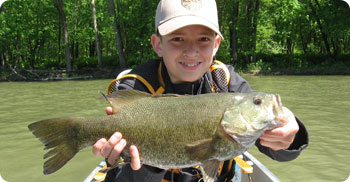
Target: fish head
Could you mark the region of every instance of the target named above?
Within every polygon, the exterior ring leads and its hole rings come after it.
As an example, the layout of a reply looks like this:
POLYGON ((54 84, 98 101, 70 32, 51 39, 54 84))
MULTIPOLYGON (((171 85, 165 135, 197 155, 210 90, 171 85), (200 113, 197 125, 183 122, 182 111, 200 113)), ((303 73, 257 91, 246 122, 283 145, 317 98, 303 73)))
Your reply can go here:
POLYGON ((221 122, 219 127, 221 131, 221 135, 240 144, 250 146, 254 144, 255 140, 257 140, 265 130, 271 129, 276 127, 286 122, 283 111, 281 100, 279 94, 271 94, 255 92, 254 93, 244 94, 239 95, 235 96, 234 100, 237 104, 227 109, 224 114, 221 122))

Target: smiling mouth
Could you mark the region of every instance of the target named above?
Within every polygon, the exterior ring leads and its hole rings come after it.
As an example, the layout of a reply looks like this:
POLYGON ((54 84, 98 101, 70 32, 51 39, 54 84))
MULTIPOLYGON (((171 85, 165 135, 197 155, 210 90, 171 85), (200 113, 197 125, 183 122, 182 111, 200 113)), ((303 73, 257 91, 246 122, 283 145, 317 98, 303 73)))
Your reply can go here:
POLYGON ((183 62, 179 62, 184 68, 189 69, 194 69, 198 67, 201 63, 202 62, 193 62, 189 63, 183 62))

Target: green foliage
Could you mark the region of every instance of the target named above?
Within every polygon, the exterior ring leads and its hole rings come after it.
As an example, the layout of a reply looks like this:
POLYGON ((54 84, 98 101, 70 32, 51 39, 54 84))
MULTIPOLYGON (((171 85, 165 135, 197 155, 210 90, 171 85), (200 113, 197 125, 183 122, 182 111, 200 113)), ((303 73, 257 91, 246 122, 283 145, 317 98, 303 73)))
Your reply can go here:
POLYGON ((259 72, 263 74, 301 74, 305 75, 324 74, 337 74, 341 75, 350 73, 350 55, 340 55, 337 62, 335 62, 330 58, 326 55, 318 54, 319 55, 303 54, 293 54, 289 55, 283 54, 265 54, 259 53, 257 56, 258 61, 250 64, 243 70, 247 72, 259 72))
MULTIPOLYGON (((87 68, 91 69, 96 68, 98 67, 98 63, 97 58, 96 56, 92 57, 80 57, 78 58, 74 61, 75 69, 78 70, 82 69, 87 68)), ((108 66, 109 69, 115 69, 119 67, 118 57, 116 55, 114 56, 103 56, 102 59, 103 63, 108 66)))
MULTIPOLYGON (((275 72, 279 70, 286 70, 290 73, 298 73, 302 70, 308 70, 313 73, 320 69, 323 73, 330 73, 323 69, 332 64, 338 69, 344 71, 343 65, 350 67, 348 63, 350 51, 350 18, 350 10, 346 3, 340 0, 291 0, 287 1, 269 0, 217 0, 220 28, 225 38, 222 42, 216 58, 237 67, 241 70, 257 70, 275 72), (330 46, 329 50, 331 54, 327 54, 326 41, 330 46), (315 8, 316 14, 312 12, 310 4, 315 8), (236 38, 232 37, 235 32, 236 38)), ((0 13, 0 67, 58 70, 66 68, 63 27, 54 1, 50 0, 31 1, 27 0, 10 0, 4 3, 0 13)), ((155 32, 154 23, 154 14, 159 1, 147 1, 115 0, 117 22, 123 47, 123 52, 128 66, 132 67, 155 57, 150 41, 150 36, 155 32)), ((68 24, 70 55, 74 69, 97 68, 97 56, 95 48, 95 35, 90 1, 82 1, 64 0, 64 10, 68 24)), ((119 59, 115 33, 113 27, 113 19, 110 15, 108 1, 95 1, 103 67, 114 69, 119 67, 119 59)))

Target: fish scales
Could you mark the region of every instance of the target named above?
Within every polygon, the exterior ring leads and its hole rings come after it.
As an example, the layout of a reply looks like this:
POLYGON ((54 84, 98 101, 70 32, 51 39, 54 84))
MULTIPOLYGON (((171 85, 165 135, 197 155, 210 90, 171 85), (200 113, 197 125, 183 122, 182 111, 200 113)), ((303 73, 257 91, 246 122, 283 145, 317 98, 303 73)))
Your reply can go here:
MULTIPOLYGON (((195 161, 189 164, 190 159, 185 149, 186 145, 193 142, 209 138, 213 136, 225 110, 232 102, 222 102, 230 98, 223 95, 212 95, 209 97, 205 95, 201 95, 202 97, 195 96, 181 97, 166 97, 158 99, 150 98, 141 99, 131 106, 121 110, 117 114, 103 117, 104 120, 99 119, 90 121, 88 125, 86 122, 87 129, 81 130, 84 133, 91 133, 91 129, 95 131, 96 138, 99 138, 107 133, 110 135, 116 131, 120 131, 123 135, 129 145, 134 144, 138 147, 142 159, 145 164, 162 166, 164 168, 183 166, 188 167, 199 161, 195 161), (106 127, 98 127, 102 125, 106 127)), ((80 140, 86 140, 86 136, 82 134, 80 140)), ((89 142, 90 145, 95 142, 89 142)))
MULTIPOLYGON (((100 137, 109 138, 114 132, 119 131, 127 141, 129 146, 133 144, 138 147, 142 163, 164 169, 188 167, 196 165, 204 165, 209 161, 220 161, 229 159, 243 152, 253 145, 255 141, 266 129, 270 129, 281 123, 279 119, 283 113, 279 95, 260 93, 244 93, 206 94, 194 96, 190 95, 183 96, 177 95, 152 95, 133 90, 119 91, 107 97, 115 113, 112 115, 89 118, 79 117, 58 118, 39 121, 28 125, 29 129, 46 145, 46 149, 51 149, 44 157, 49 159, 44 163, 44 174, 49 174, 55 172, 63 166, 81 149, 93 145, 100 137)), ((128 160, 128 150, 124 150, 122 156, 128 160)))

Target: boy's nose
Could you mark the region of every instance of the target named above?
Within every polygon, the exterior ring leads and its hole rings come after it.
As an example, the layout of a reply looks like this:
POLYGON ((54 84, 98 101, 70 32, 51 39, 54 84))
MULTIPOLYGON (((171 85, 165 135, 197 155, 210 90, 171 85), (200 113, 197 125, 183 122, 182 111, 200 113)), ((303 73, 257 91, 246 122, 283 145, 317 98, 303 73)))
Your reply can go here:
POLYGON ((198 56, 198 52, 199 54, 197 47, 196 48, 195 44, 191 43, 188 43, 185 48, 184 51, 184 56, 187 57, 191 58, 194 57, 198 56))

